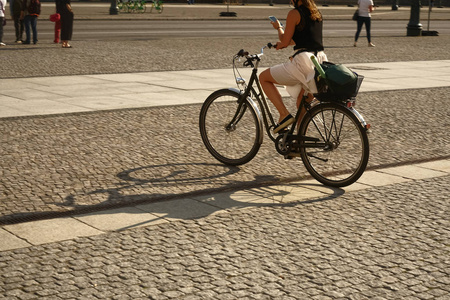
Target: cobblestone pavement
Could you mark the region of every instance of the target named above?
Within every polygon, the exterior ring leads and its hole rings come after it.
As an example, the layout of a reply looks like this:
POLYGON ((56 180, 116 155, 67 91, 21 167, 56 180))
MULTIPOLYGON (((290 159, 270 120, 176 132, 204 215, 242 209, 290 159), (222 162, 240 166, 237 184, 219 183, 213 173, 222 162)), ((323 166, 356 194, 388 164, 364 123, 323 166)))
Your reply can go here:
MULTIPOLYGON (((1 119, 0 124, 1 135, 0 160, 0 198, 8 200, 0 202, 0 223, 16 222, 38 217, 45 217, 54 212, 78 211, 159 199, 190 193, 232 188, 242 185, 254 185, 307 176, 304 168, 299 161, 287 162, 276 154, 273 145, 266 139, 261 151, 251 163, 239 168, 227 168, 217 163, 205 150, 198 133, 198 104, 180 107, 154 108, 56 116, 1 119), (162 128, 154 128, 156 122, 167 119, 167 125, 162 128)), ((242 48, 259 52, 262 41, 267 42, 271 37, 255 37, 251 38, 208 39, 208 47, 204 47, 206 39, 182 39, 151 41, 97 41, 93 42, 75 41, 75 48, 63 52, 51 44, 40 44, 15 51, 2 51, 3 62, 0 66, 1 77, 18 77, 178 70, 230 67, 232 53, 242 48), (38 63, 30 63, 30 57, 39 57, 38 63), (64 64, 65 68, 53 67, 64 64)), ((449 157, 449 121, 448 88, 373 93, 360 93, 357 107, 372 125, 370 167, 383 165, 449 157)), ((447 59, 450 36, 433 37, 376 37, 377 48, 353 47, 351 38, 333 37, 325 39, 329 60, 342 63, 447 59)), ((266 50, 263 67, 283 61, 288 54, 266 50)), ((8 46, 10 50, 17 50, 18 46, 8 46)))
MULTIPOLYGON (((219 163, 206 151, 198 133, 198 117, 200 105, 151 108, 56 116, 1 119, 0 126, 1 137, 0 160, 2 167, 0 171, 0 199, 0 223, 7 223, 48 216, 52 212, 76 211, 98 209, 116 205, 124 205, 179 196, 189 193, 201 193, 303 178, 308 175, 300 160, 287 161, 277 154, 272 142, 267 137, 258 155, 249 163, 238 168, 227 167, 219 163), (167 121, 163 128, 154 128, 155 120, 167 121)), ((357 106, 372 125, 373 131, 370 136, 371 154, 369 167, 381 166, 448 157, 450 153, 449 120, 449 108, 447 98, 450 88, 430 89, 368 93, 361 94, 357 106)))
POLYGON ((234 209, 195 220, 185 220, 114 233, 4 252, 0 253, 0 296, 9 299, 30 299, 36 297, 50 299, 364 299, 450 299, 449 209, 448 197, 450 190, 448 176, 348 193, 335 198, 254 208, 234 209))
MULTIPOLYGON (((178 39, 115 41, 108 40, 88 41, 73 41, 74 48, 67 52, 51 43, 40 43, 33 45, 9 45, 1 51, 3 61, 0 67, 0 78, 15 78, 41 76, 101 74, 160 71, 193 70, 231 68, 232 59, 233 55, 243 48, 251 52, 259 52, 262 46, 270 42, 276 41, 276 32, 274 35, 243 38, 185 38, 178 39)), ((378 62, 405 61, 442 60, 449 59, 448 48, 450 41, 450 36, 426 37, 403 37, 374 36, 373 41, 378 47, 370 48, 364 46, 353 48, 353 37, 325 37, 324 42, 329 60, 338 63, 378 62)), ((285 61, 292 53, 292 49, 276 51, 266 51, 262 62, 261 67, 268 67, 285 61)))
MULTIPOLYGON (((182 221, 15 250, 0 252, 0 298, 13 299, 140 299, 450 299, 449 224, 449 176, 346 193, 335 198, 292 204, 232 210, 200 219, 182 221)), ((229 168, 217 163, 204 149, 198 133, 199 104, 178 107, 151 108, 40 117, 0 119, 0 223, 19 222, 54 212, 71 212, 176 197, 188 193, 205 193, 303 178, 308 175, 300 161, 286 161, 276 155, 273 145, 267 139, 253 162, 239 168, 229 168), (167 126, 155 128, 155 120, 166 118, 167 126)), ((13 46, 1 52, 0 78, 230 67, 230 49, 257 49, 269 37, 255 37, 247 39, 210 40, 210 47, 204 49, 205 39, 115 42, 111 41, 84 42, 75 40, 73 51, 63 53, 50 44, 41 44, 17 51, 13 46), (126 63, 118 58, 119 53, 133 58, 126 63), (31 54, 39 57, 38 64, 30 64, 31 54), (65 69, 53 67, 71 61, 65 69), (143 50, 158 56, 142 55, 143 50)), ((357 107, 372 125, 370 168, 448 157, 450 153, 448 88, 361 93, 357 107)), ((403 61, 448 59, 449 36, 419 38, 393 37, 375 37, 376 49, 353 48, 351 38, 330 38, 326 40, 330 60, 339 62, 403 61)), ((266 65, 279 62, 282 55, 267 55, 266 65)))

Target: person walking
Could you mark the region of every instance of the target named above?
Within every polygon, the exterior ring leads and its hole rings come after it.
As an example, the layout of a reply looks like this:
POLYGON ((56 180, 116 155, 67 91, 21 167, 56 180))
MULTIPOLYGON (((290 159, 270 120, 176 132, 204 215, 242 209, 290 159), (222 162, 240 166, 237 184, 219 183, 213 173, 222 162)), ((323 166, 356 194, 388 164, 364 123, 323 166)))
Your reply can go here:
POLYGON ((323 26, 321 14, 313 0, 291 0, 294 9, 290 10, 287 16, 285 30, 278 20, 270 22, 277 31, 280 41, 276 45, 277 50, 285 48, 290 45, 294 45, 294 53, 286 63, 280 64, 263 71, 259 76, 261 85, 266 95, 279 112, 279 123, 274 127, 273 132, 277 133, 294 122, 294 118, 288 111, 275 84, 285 85, 288 93, 296 100, 298 105, 306 90, 308 94, 308 103, 314 99, 312 94, 317 93, 317 88, 314 81, 315 67, 310 58, 314 54, 320 63, 327 61, 327 57, 323 50, 322 31, 323 26))
POLYGON ((6 0, 0 0, 0 46, 6 46, 5 42, 4 44, 3 41, 3 27, 5 23, 5 12, 6 0))
POLYGON ((21 14, 23 1, 21 0, 10 0, 10 5, 11 19, 12 19, 14 23, 16 40, 14 41, 17 43, 22 43, 23 36, 24 30, 24 23, 22 19, 21 18, 21 14))
POLYGON ((61 27, 60 14, 56 13, 51 15, 50 16, 50 21, 55 23, 54 41, 54 43, 58 44, 60 40, 61 27))
POLYGON ((61 34, 62 48, 73 48, 68 42, 72 39, 73 25, 74 15, 72 9, 70 0, 55 0, 57 13, 60 14, 61 30, 61 34))
POLYGON ((36 44, 38 42, 37 27, 37 20, 40 14, 41 5, 39 0, 23 0, 21 18, 23 20, 26 34, 26 40, 22 44, 30 44, 31 40, 31 36, 30 27, 33 34, 33 44, 36 44))
POLYGON ((354 47, 357 47, 357 42, 364 23, 365 26, 367 35, 368 45, 370 47, 375 47, 375 46, 371 41, 371 13, 374 9, 374 5, 372 0, 358 0, 358 4, 359 12, 357 20, 357 30, 355 36, 354 47))

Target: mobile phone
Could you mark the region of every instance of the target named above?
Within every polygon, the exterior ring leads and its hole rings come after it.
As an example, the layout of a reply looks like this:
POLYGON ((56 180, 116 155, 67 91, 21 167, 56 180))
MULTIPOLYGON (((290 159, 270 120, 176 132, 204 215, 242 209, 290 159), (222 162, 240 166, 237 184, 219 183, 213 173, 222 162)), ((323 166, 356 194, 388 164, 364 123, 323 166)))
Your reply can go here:
MULTIPOLYGON (((269 16, 269 18, 272 22, 276 22, 279 20, 274 16, 269 16)), ((280 25, 283 27, 284 26, 280 21, 280 25)))

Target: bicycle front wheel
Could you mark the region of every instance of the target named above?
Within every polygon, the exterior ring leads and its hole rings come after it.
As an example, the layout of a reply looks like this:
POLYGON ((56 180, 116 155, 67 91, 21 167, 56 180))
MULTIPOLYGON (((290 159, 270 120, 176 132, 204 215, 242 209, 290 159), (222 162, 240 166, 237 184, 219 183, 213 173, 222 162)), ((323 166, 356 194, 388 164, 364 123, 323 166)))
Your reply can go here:
POLYGON ((333 103, 325 103, 316 106, 307 113, 302 121, 300 128, 300 135, 306 137, 300 144, 300 155, 305 166, 308 171, 315 179, 324 184, 329 186, 340 187, 348 186, 358 180, 363 173, 367 165, 369 157, 369 142, 366 130, 361 124, 357 117, 347 108, 341 105, 333 103))
POLYGON ((224 89, 215 92, 208 97, 201 108, 199 123, 200 131, 203 142, 208 150, 216 159, 225 164, 230 165, 239 165, 247 163, 257 154, 262 142, 262 132, 256 112, 253 106, 247 100, 240 107, 238 101, 240 95, 238 92, 228 89, 224 89))

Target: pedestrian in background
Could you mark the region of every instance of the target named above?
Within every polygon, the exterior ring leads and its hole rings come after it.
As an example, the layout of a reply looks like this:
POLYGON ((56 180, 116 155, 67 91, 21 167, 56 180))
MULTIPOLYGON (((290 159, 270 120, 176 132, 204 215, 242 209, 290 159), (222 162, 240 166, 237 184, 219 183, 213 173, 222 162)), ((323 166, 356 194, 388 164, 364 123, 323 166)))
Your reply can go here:
POLYGON ((363 24, 365 25, 367 35, 368 45, 369 47, 373 47, 375 46, 371 41, 371 14, 370 14, 374 9, 374 5, 372 0, 358 0, 359 16, 358 14, 357 23, 357 30, 355 35, 355 39, 354 46, 355 48, 357 45, 357 41, 361 32, 363 24))
POLYGON ((72 38, 73 27, 73 23, 74 15, 71 6, 71 0, 55 0, 57 13, 60 14, 61 29, 61 33, 62 47, 65 48, 72 48, 69 42, 72 38))
POLYGON ((22 0, 10 0, 10 5, 11 19, 12 19, 14 23, 16 40, 14 41, 17 43, 22 43, 23 36, 24 30, 24 23, 22 19, 21 18, 21 14, 23 2, 22 0))
POLYGON ((61 27, 60 14, 56 13, 51 15, 50 16, 50 21, 55 23, 54 41, 54 43, 58 44, 60 40, 61 27))
POLYGON ((3 37, 3 26, 6 24, 5 19, 5 12, 6 0, 0 0, 0 46, 6 46, 5 42, 4 44, 2 39, 3 37))
POLYGON ((37 27, 37 20, 40 14, 41 4, 39 0, 23 0, 21 18, 23 20, 26 34, 26 40, 22 44, 30 44, 31 40, 31 36, 30 27, 33 33, 33 44, 36 44, 38 42, 37 27))

